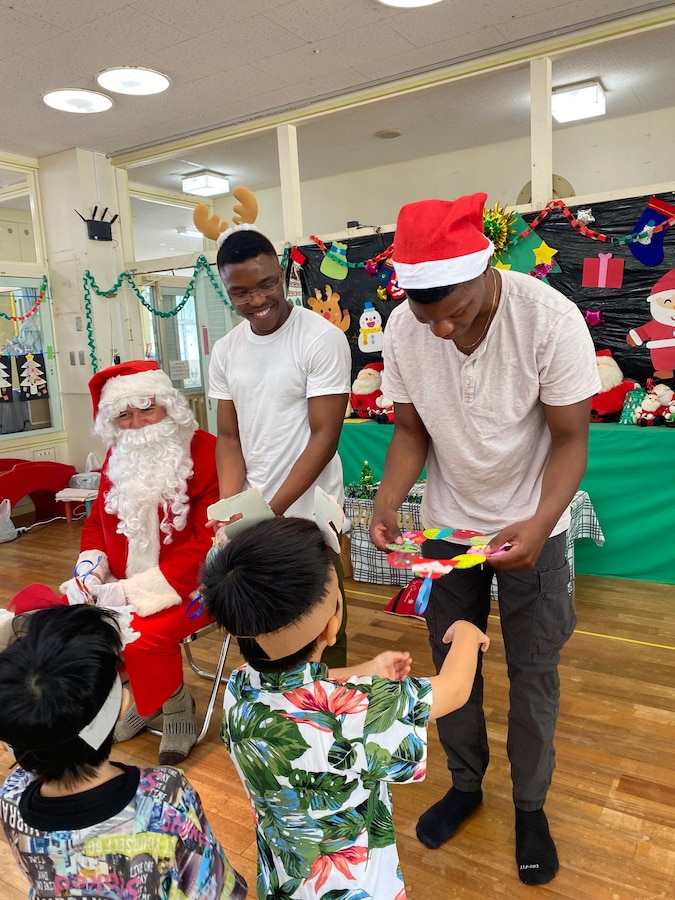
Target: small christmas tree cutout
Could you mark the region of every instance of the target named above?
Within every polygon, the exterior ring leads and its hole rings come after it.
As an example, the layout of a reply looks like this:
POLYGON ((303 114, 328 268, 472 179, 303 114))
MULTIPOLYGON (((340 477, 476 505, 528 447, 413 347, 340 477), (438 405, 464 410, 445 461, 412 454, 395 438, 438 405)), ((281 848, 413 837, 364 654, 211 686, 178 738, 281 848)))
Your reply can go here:
POLYGON ((13 398, 12 395, 12 386, 10 378, 10 374, 6 365, 0 360, 0 402, 11 402, 13 398))
POLYGON ((44 372, 40 364, 32 354, 28 353, 25 358, 25 362, 21 365, 21 372, 22 378, 20 385, 25 398, 30 399, 47 396, 46 380, 43 376, 44 372))

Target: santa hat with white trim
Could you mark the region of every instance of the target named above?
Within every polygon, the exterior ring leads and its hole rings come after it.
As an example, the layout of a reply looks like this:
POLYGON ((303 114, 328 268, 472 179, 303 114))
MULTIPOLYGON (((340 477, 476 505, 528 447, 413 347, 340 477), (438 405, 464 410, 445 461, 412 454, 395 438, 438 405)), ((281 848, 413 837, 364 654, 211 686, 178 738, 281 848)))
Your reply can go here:
POLYGON ((671 269, 658 280, 652 287, 650 294, 650 298, 657 294, 668 293, 675 291, 675 269, 671 269))
POLYGON ((111 405, 123 400, 145 399, 153 397, 160 402, 162 398, 179 393, 165 372, 160 369, 158 363, 153 360, 132 360, 111 366, 96 373, 89 381, 89 388, 92 398, 94 419, 96 419, 101 404, 111 405))
POLYGON ((494 251, 494 245, 483 232, 483 211, 487 194, 480 192, 448 201, 435 199, 420 201, 404 205, 399 212, 395 234, 392 258, 398 284, 403 290, 433 288, 465 282, 477 277, 484 272, 494 251))

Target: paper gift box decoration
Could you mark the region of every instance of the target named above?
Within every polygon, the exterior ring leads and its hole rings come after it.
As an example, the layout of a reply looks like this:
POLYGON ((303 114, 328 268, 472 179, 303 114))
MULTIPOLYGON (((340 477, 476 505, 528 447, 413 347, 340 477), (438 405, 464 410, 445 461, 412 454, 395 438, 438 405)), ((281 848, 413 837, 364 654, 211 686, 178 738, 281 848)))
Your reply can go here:
POLYGON ((582 280, 582 286, 587 287, 610 288, 620 288, 622 285, 624 265, 624 260, 612 258, 612 253, 599 253, 597 258, 586 258, 583 265, 582 280))

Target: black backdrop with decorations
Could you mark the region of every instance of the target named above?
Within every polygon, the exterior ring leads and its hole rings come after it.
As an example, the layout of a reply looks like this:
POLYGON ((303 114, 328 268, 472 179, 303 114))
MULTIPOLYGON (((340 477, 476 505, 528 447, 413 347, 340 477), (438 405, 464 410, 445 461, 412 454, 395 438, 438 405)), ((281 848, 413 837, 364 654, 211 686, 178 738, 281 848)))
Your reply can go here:
MULTIPOLYGON (((616 241, 641 230, 650 217, 648 206, 650 195, 583 205, 595 219, 587 225, 588 229, 608 236, 608 241, 595 240, 575 229, 561 209, 554 208, 535 229, 536 237, 557 251, 553 258, 560 270, 548 272, 547 279, 550 284, 575 302, 586 319, 597 350, 610 349, 626 378, 644 384, 655 372, 647 346, 630 347, 626 341, 627 332, 651 321, 649 297, 655 283, 675 267, 675 225, 653 235, 646 251, 636 248, 642 259, 648 256, 655 265, 647 265, 630 250, 629 244, 616 241), (596 275, 600 264, 598 254, 609 254, 603 263, 617 268, 615 260, 624 263, 616 287, 584 287, 584 265, 586 260, 595 260, 596 275)), ((380 315, 383 329, 391 312, 400 301, 378 298, 378 276, 369 275, 363 267, 346 269, 346 279, 327 278, 320 270, 325 254, 315 243, 299 247, 306 258, 300 272, 304 303, 318 295, 324 299, 329 290, 338 294, 341 309, 349 312, 350 322, 346 333, 352 352, 352 379, 366 363, 381 361, 381 352, 364 353, 359 346, 360 318, 368 300, 380 315)), ((392 232, 344 239, 347 260, 352 263, 362 263, 382 253, 394 240, 392 232)), ((675 192, 657 194, 659 200, 675 207, 675 192)), ((528 224, 536 220, 541 213, 534 213, 523 217, 528 224)), ((580 206, 570 204, 571 217, 579 216, 580 206)), ((523 271, 535 268, 536 259, 533 255, 523 271)), ((675 389, 675 379, 658 378, 671 386, 675 389)), ((656 225, 665 217, 655 214, 656 225)))
MULTIPOLYGON (((630 347, 626 341, 627 332, 652 320, 648 298, 655 283, 675 267, 675 225, 652 236, 648 254, 656 260, 663 252, 663 259, 656 265, 644 265, 629 249, 629 244, 594 240, 575 230, 561 209, 555 209, 536 227, 536 235, 557 251, 554 258, 562 271, 548 273, 549 283, 574 301, 587 319, 592 322, 598 317, 589 314, 600 313, 601 322, 589 326, 596 350, 609 349, 627 378, 645 384, 647 378, 653 378, 654 370, 649 349, 643 344, 637 347, 630 347), (582 286, 584 260, 598 258, 598 253, 612 253, 612 260, 623 260, 623 271, 620 288, 582 286)), ((650 218, 649 212, 645 213, 650 197, 646 196, 582 205, 590 209, 594 220, 586 227, 616 240, 635 233, 637 223, 643 218, 650 218)), ((675 192, 658 194, 657 198, 675 207, 675 192)), ((671 387, 675 389, 675 379, 658 378, 671 387)), ((578 216, 579 206, 570 205, 572 213, 578 216)), ((523 217, 529 222, 535 221, 537 214, 523 217)))
MULTIPOLYGON (((349 312, 350 322, 346 334, 352 354, 352 381, 359 370, 369 363, 382 361, 381 352, 364 352, 359 348, 360 318, 368 301, 372 303, 374 309, 380 316, 383 329, 391 312, 400 301, 379 299, 377 291, 379 284, 377 276, 367 274, 364 267, 345 267, 346 279, 329 278, 319 270, 325 257, 323 251, 315 244, 299 246, 299 250, 307 258, 300 271, 304 305, 309 305, 308 300, 315 297, 317 290, 322 299, 329 293, 338 294, 341 309, 349 312)), ((343 243, 347 244, 346 258, 349 263, 362 263, 379 255, 389 247, 393 240, 393 232, 347 238, 343 243)))

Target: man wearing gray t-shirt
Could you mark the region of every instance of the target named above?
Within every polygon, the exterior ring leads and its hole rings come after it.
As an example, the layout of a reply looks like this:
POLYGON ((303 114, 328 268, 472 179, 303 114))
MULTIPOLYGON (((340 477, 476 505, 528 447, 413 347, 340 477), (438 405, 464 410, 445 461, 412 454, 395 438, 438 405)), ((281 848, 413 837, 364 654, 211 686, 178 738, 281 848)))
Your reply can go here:
MULTIPOLYGON (((586 469, 590 399, 600 388, 593 344, 585 322, 574 302, 532 276, 489 267, 494 247, 483 231, 484 193, 477 193, 452 201, 430 200, 406 205, 400 210, 394 242, 393 260, 398 282, 408 297, 389 317, 384 339, 384 393, 394 401, 395 426, 373 512, 371 538, 379 549, 400 538, 396 511, 426 464, 427 482, 421 512, 425 528, 449 527, 494 535, 488 546, 489 564, 453 572, 433 581, 426 614, 434 663, 439 669, 448 650, 441 637, 454 620, 467 618, 483 630, 487 627, 492 577, 497 576, 500 613, 510 684, 508 751, 512 774, 519 878, 530 885, 549 882, 558 870, 557 853, 543 809, 555 762, 553 742, 559 703, 558 655, 577 623, 568 589, 566 542, 570 504, 586 469)), ((437 722, 454 784, 448 793, 420 817, 417 836, 429 848, 438 848, 482 802, 481 784, 490 758, 483 709, 483 682, 479 663, 471 698, 464 707, 437 722)), ((423 557, 447 559, 467 549, 460 543, 425 541, 423 557)))

